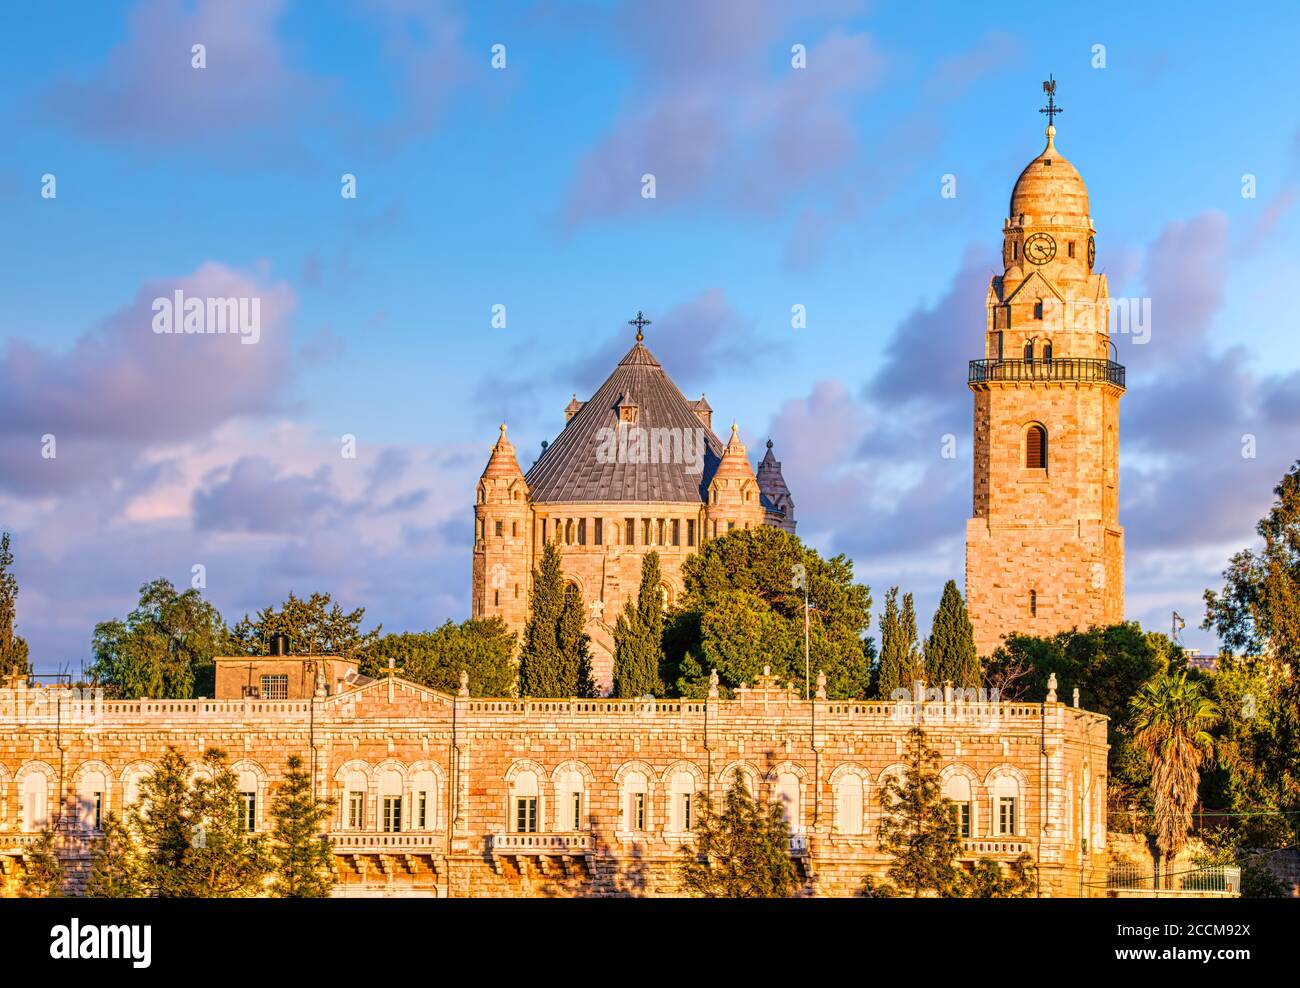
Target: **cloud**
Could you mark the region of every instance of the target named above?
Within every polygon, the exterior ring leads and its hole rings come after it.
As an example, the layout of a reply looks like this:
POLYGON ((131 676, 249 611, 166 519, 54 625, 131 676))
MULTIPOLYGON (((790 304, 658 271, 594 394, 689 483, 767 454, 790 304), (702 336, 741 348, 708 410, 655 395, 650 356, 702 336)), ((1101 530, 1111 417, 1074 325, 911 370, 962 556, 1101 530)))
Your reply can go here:
POLYGON ((216 262, 205 262, 187 276, 146 282, 127 305, 84 334, 65 352, 53 352, 21 340, 10 340, 0 361, 0 489, 48 493, 96 480, 103 482, 122 476, 147 444, 178 441, 202 435, 231 418, 264 414, 283 406, 284 389, 292 380, 289 315, 294 305, 293 293, 281 283, 264 283, 216 262), (177 290, 187 298, 257 299, 260 322, 258 343, 246 344, 247 336, 224 334, 158 334, 152 329, 154 299, 173 299, 177 290), (54 437, 53 458, 42 454, 46 436, 54 437))

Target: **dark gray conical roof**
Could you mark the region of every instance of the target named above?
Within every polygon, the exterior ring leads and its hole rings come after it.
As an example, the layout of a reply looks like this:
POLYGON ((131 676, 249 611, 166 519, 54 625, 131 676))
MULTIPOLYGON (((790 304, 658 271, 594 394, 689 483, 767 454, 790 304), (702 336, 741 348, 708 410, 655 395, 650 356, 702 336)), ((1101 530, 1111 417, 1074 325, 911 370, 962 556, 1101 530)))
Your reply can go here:
POLYGON ((695 430, 704 427, 691 406, 643 343, 637 341, 594 395, 570 418, 563 430, 525 475, 531 502, 546 503, 627 501, 634 502, 701 503, 707 499, 707 487, 721 456, 723 444, 710 429, 704 429, 705 447, 702 472, 691 474, 688 462, 638 462, 602 461, 598 452, 606 442, 604 429, 617 429, 619 422, 617 409, 621 400, 637 405, 636 428, 648 430, 665 428, 679 430, 682 436, 696 437, 695 430))

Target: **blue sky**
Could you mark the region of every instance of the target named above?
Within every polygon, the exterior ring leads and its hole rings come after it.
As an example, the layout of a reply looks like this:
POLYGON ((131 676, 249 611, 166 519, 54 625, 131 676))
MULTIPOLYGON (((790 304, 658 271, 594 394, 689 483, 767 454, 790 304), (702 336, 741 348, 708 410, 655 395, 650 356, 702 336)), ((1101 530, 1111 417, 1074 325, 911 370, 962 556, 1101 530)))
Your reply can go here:
POLYGON ((641 308, 654 320, 646 341, 689 397, 706 391, 719 422, 738 421, 755 460, 771 434, 798 506, 801 534, 823 550, 848 552, 877 596, 898 582, 928 615, 946 578, 961 578, 964 520, 970 509, 970 400, 963 365, 981 349, 983 291, 996 261, 1008 193, 1021 167, 1042 148, 1041 79, 1058 79, 1058 146, 1086 178, 1111 294, 1153 299, 1151 342, 1116 339, 1131 385, 1122 407, 1121 519, 1128 531, 1128 615, 1163 631, 1174 608, 1189 620, 1188 643, 1210 649, 1199 600, 1271 501, 1271 488, 1300 452, 1300 352, 1290 291, 1299 279, 1300 119, 1287 98, 1300 81, 1290 48, 1300 19, 1293 5, 1255 5, 1250 15, 1182 4, 1177 17, 1131 4, 1092 4, 1084 14, 1038 4, 1004 15, 970 4, 717 2, 708 4, 318 2, 144 0, 15 9, 0 40, 1 149, 0 524, 16 534, 20 626, 42 671, 81 666, 95 622, 126 613, 140 584, 161 575, 183 585, 202 564, 209 595, 229 619, 297 592, 325 589, 395 631, 467 616, 472 486, 503 419, 526 466, 561 426, 570 393, 587 397, 631 340, 625 321, 641 308), (148 331, 149 300, 178 286, 202 293, 218 286, 265 298, 263 342, 158 337, 148 331), (958 459, 939 457, 943 434, 958 436, 958 459), (59 438, 56 460, 39 456, 43 434, 59 438), (656 199, 640 197, 640 175, 656 174, 656 199), (807 46, 807 69, 790 68, 793 44, 807 46), (207 68, 191 68, 191 44, 206 45, 207 68), (357 198, 339 196, 342 174, 356 175, 357 198), (357 459, 340 457, 342 435, 357 436, 357 459), (793 304, 807 306, 807 328, 790 327, 793 304), (943 175, 956 175, 957 198, 940 196, 943 175), (58 196, 42 198, 42 175, 55 175, 58 196), (505 45, 506 68, 491 67, 494 44, 505 45), (1256 436, 1256 457, 1241 457, 1244 434, 1256 436), (506 328, 489 324, 496 304, 506 306, 506 328))

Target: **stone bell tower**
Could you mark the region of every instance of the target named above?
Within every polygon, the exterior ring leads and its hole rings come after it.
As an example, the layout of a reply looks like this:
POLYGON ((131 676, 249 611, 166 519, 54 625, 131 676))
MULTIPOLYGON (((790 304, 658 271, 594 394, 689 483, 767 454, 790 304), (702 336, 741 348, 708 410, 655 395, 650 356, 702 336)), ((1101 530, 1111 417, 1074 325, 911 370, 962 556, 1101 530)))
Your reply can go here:
POLYGON ((988 293, 984 359, 970 361, 968 383, 974 397, 974 469, 973 516, 966 524, 966 595, 978 653, 987 657, 1008 633, 1043 635, 1124 620, 1123 528, 1118 523, 1118 451, 1119 401, 1125 389, 1125 368, 1111 358, 1107 276, 1094 273, 1095 239, 1087 189, 1080 175, 1055 146, 1055 82, 1048 82, 1046 148, 1025 167, 1014 187, 1003 232, 1003 274, 992 276, 988 293))

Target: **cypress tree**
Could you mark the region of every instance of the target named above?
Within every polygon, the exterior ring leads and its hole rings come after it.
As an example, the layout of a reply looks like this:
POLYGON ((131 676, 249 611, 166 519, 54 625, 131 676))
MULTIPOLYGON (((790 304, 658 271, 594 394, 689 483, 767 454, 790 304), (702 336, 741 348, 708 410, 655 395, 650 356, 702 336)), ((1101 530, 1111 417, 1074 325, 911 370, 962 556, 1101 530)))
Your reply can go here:
POLYGON ((903 602, 900 618, 905 643, 906 667, 908 674, 903 684, 911 689, 917 681, 925 680, 925 668, 917 626, 913 595, 908 593, 903 596, 903 602))
POLYGON ((581 593, 575 584, 568 584, 564 591, 563 606, 557 630, 557 640, 560 663, 556 696, 593 697, 598 695, 592 669, 590 650, 590 639, 583 629, 586 621, 585 606, 581 593))
POLYGON ((954 581, 949 580, 945 585, 939 606, 934 617, 931 634, 925 645, 925 669, 929 683, 936 686, 950 681, 957 687, 976 688, 980 682, 980 667, 973 639, 973 632, 964 601, 954 581))
POLYGON ((530 596, 530 614, 525 627, 524 640, 519 661, 519 695, 523 697, 555 697, 572 694, 561 690, 560 669, 562 665, 558 636, 560 620, 565 606, 565 588, 558 551, 553 543, 547 542, 544 547, 542 559, 533 576, 533 586, 530 596))
POLYGON ((8 571, 13 563, 9 533, 0 533, 0 677, 14 674, 29 675, 28 648, 26 641, 14 633, 18 588, 17 579, 8 571))
POLYGON ((889 699, 894 690, 900 687, 904 674, 902 648, 902 631, 897 600, 899 588, 895 586, 886 591, 884 612, 881 618, 880 629, 881 638, 880 655, 876 683, 875 695, 882 699, 889 699))
POLYGON ((643 556, 640 588, 636 601, 627 601, 617 621, 614 636, 613 682, 612 696, 627 698, 640 697, 649 694, 662 695, 663 689, 659 671, 663 656, 662 644, 664 620, 660 591, 661 576, 658 553, 652 551, 643 556))
POLYGON ((312 781, 299 755, 291 755, 287 760, 284 781, 276 790, 270 809, 272 820, 273 894, 283 897, 308 898, 327 898, 335 881, 329 837, 323 835, 332 802, 318 799, 312 789, 312 781))

